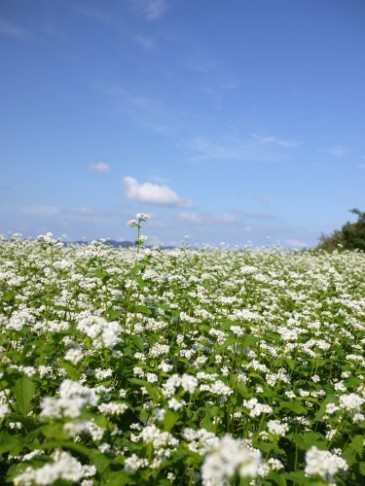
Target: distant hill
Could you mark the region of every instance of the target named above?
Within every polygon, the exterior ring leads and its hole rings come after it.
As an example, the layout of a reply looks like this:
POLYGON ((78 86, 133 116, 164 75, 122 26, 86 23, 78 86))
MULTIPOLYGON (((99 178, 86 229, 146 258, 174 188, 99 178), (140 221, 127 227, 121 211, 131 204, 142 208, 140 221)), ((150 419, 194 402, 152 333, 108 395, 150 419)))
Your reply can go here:
MULTIPOLYGON (((105 245, 110 246, 114 248, 131 248, 135 246, 135 242, 127 241, 106 240, 104 243, 105 245)), ((68 245, 75 244, 82 245, 86 245, 90 244, 90 241, 80 240, 76 240, 78 241, 67 242, 64 244, 68 245)), ((161 246, 162 249, 172 249, 175 247, 171 246, 161 246)), ((146 245, 143 247, 148 248, 152 248, 152 246, 150 245, 146 245)))
MULTIPOLYGON (((134 242, 128 241, 107 240, 103 242, 105 245, 110 246, 117 248, 130 248, 135 246, 134 242)), ((75 241, 65 242, 66 245, 74 245, 72 244, 81 245, 88 245, 92 242, 91 241, 81 240, 77 240, 75 241)))

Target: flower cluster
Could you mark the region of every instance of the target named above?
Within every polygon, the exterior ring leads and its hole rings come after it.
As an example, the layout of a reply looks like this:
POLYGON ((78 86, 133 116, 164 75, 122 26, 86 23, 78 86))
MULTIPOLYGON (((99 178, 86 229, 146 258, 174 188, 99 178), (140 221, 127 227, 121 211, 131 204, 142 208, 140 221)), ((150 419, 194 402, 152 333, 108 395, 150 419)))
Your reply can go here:
POLYGON ((31 241, 18 238, 0 240, 0 450, 1 456, 0 483, 24 486, 42 484, 78 484, 88 486, 103 484, 166 484, 206 486, 237 484, 256 486, 264 484, 362 484, 364 471, 365 395, 365 279, 365 258, 361 252, 286 252, 276 248, 259 251, 248 248, 193 249, 185 247, 161 251, 142 247, 141 225, 149 218, 140 212, 129 225, 137 229, 137 249, 116 249, 98 240, 86 245, 62 245, 50 235, 31 241))

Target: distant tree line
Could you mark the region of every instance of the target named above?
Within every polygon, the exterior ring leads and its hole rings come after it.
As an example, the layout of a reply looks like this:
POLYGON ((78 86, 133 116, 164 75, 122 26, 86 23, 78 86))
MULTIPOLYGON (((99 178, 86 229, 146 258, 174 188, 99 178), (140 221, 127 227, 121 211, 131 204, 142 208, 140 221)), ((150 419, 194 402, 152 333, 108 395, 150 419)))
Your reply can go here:
POLYGON ((352 223, 348 222, 343 225, 341 229, 335 231, 329 235, 322 234, 320 238, 320 242, 317 248, 329 251, 344 249, 349 250, 358 250, 365 251, 365 213, 356 208, 349 211, 357 216, 357 221, 352 223))

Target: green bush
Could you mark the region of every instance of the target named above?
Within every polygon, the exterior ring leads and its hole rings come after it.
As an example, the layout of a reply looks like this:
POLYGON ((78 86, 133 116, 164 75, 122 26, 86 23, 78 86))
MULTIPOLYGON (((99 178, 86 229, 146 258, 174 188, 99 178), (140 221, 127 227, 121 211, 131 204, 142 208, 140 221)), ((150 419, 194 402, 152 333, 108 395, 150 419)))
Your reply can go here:
POLYGON ((349 211, 357 215, 358 219, 355 223, 348 222, 342 226, 341 230, 336 230, 330 235, 321 235, 318 248, 330 251, 337 249, 358 250, 365 251, 365 213, 356 208, 349 211))

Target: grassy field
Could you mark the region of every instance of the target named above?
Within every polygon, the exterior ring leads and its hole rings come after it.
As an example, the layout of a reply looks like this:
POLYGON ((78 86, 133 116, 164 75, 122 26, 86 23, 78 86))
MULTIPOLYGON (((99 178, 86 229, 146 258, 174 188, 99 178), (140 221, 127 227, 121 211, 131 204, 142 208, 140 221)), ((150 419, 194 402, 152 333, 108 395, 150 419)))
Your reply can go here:
POLYGON ((0 360, 0 484, 25 485, 187 485, 360 485, 365 483, 364 431, 365 377, 365 256, 361 253, 286 252, 276 248, 257 251, 250 249, 179 249, 164 251, 144 249, 138 226, 138 245, 133 249, 113 249, 101 243, 65 246, 46 235, 34 241, 0 241, 0 360))

